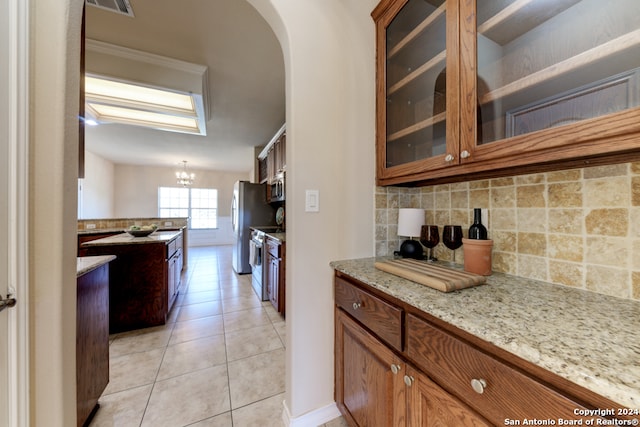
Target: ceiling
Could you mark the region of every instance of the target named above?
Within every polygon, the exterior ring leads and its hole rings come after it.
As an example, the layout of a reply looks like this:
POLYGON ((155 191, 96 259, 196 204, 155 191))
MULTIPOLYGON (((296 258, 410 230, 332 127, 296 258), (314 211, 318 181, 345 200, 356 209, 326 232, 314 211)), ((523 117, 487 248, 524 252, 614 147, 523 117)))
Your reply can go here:
POLYGON ((86 5, 86 38, 206 66, 208 67, 210 112, 206 136, 194 135, 150 129, 130 125, 110 124, 85 127, 86 149, 117 164, 130 164, 174 167, 186 159, 190 169, 247 172, 253 169, 254 147, 264 146, 285 122, 284 62, 281 47, 270 27, 253 7, 244 0, 129 0, 135 18, 86 5))

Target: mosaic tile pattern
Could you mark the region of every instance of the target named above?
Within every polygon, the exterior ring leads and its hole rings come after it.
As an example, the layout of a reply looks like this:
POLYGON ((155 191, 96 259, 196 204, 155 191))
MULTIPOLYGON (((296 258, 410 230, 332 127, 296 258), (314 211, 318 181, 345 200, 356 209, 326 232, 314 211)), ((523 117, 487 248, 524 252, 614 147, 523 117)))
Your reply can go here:
MULTIPOLYGON (((441 228, 446 224, 462 225, 465 235, 472 221, 473 208, 487 209, 489 238, 494 239, 493 260, 493 271, 594 291, 626 299, 640 299, 640 163, 621 164, 440 185, 418 188, 376 187, 375 238, 377 256, 392 255, 406 237, 397 237, 397 213, 399 208, 425 208, 425 224, 436 224, 441 228)), ((440 243, 434 251, 440 260, 453 260, 453 252, 440 243)), ((463 263, 463 248, 455 252, 456 263, 463 263)))

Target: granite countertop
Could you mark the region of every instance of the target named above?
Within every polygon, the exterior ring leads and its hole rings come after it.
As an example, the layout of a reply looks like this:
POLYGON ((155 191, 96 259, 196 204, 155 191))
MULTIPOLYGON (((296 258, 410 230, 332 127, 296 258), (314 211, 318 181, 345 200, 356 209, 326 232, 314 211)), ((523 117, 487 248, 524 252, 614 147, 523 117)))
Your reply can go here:
POLYGON ((100 256, 95 256, 77 257, 77 278, 103 265, 108 263, 117 257, 113 255, 102 255, 100 256))
POLYGON ((134 237, 127 233, 123 233, 87 242, 83 243, 81 247, 118 245, 140 244, 159 243, 165 243, 169 242, 180 235, 181 230, 176 231, 157 231, 146 237, 134 237))
POLYGON ((267 236, 279 241, 281 243, 286 243, 286 234, 282 227, 276 226, 251 226, 250 229, 254 230, 258 230, 264 232, 266 236, 267 236))
POLYGON ((267 232, 266 235, 280 242, 281 243, 285 243, 286 241, 286 233, 282 232, 267 232))
MULTIPOLYGON (((498 273, 487 276, 487 284, 450 293, 444 293, 376 269, 373 262, 391 258, 384 257, 330 262, 333 268, 350 276, 541 367, 629 408, 640 409, 640 302, 618 298, 564 286, 498 273)), ((460 265, 438 263, 445 266, 461 269, 460 265)))

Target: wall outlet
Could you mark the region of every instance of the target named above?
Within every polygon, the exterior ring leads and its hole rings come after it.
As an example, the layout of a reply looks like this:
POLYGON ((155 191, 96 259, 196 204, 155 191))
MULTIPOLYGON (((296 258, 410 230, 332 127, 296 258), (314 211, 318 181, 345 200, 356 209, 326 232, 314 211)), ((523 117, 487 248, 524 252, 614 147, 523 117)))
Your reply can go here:
POLYGON ((92 223, 87 223, 89 224, 85 224, 85 228, 88 229, 94 229, 96 228, 96 224, 92 223))
POLYGON ((170 221, 165 221, 164 224, 165 227, 170 226, 171 226, 174 224, 170 221))

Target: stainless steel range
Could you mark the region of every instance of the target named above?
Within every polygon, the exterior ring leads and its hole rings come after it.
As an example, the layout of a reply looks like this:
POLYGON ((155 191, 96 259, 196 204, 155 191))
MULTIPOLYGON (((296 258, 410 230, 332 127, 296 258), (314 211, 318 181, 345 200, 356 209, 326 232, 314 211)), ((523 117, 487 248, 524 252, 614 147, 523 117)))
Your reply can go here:
POLYGON ((262 285, 265 283, 264 276, 264 271, 263 267, 265 232, 257 229, 252 229, 249 251, 249 263, 252 268, 252 286, 257 295, 264 301, 269 300, 266 287, 262 285))

